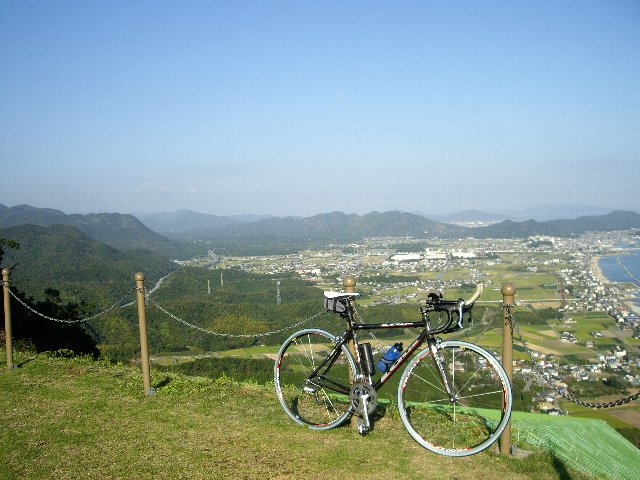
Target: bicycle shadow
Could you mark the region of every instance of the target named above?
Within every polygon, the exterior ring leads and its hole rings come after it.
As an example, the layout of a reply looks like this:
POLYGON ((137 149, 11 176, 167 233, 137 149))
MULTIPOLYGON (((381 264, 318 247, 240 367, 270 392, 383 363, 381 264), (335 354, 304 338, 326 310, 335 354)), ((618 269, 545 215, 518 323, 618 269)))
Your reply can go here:
POLYGON ((563 461, 556 456, 554 454, 552 457, 552 464, 558 475, 558 480, 573 480, 573 478, 567 469, 563 461))
POLYGON ((155 383, 152 387, 156 390, 162 389, 160 388, 167 386, 173 380, 169 377, 165 377, 165 378, 155 383))
POLYGON ((387 415, 387 411, 390 406, 382 403, 377 403, 375 410, 369 415, 370 423, 370 428, 365 434, 371 433, 371 432, 375 431, 376 425, 379 421, 383 420, 387 415))

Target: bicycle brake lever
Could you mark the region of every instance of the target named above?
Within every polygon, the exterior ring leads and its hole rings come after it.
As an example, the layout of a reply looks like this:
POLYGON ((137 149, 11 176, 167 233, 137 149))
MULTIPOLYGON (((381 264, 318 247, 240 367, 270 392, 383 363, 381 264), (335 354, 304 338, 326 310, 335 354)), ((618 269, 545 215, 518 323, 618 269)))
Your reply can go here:
POLYGON ((464 300, 460 299, 458 303, 458 315, 459 313, 458 326, 459 328, 463 328, 463 313, 464 307, 466 304, 464 300))

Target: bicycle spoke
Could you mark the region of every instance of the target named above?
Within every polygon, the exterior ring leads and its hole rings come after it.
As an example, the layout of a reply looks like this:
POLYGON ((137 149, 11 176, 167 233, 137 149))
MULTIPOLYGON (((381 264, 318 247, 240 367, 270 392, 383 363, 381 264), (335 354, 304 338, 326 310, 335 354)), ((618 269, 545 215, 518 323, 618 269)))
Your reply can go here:
MULTIPOLYGON (((308 358, 308 357, 304 355, 300 355, 292 354, 291 357, 292 358, 305 370, 305 374, 308 369, 307 365, 302 361, 304 358, 308 358)), ((311 371, 313 370, 309 370, 309 372, 311 371)))
MULTIPOLYGON (((448 401, 449 399, 448 394, 442 383, 436 384, 419 375, 415 373, 414 372, 413 377, 419 379, 426 384, 427 384, 432 387, 447 395, 446 400, 448 401)), ((434 377, 436 373, 430 370, 430 372, 434 377)))
POLYGON ((457 398, 461 399, 474 398, 489 395, 495 395, 499 393, 501 394, 504 392, 501 390, 496 390, 494 391, 486 392, 470 395, 463 396, 457 398))
MULTIPOLYGON (((483 437, 486 433, 484 429, 485 423, 480 421, 481 417, 474 412, 474 415, 465 414, 465 422, 471 423, 472 427, 474 427, 476 433, 479 438, 483 437)), ((461 405, 464 410, 469 408, 461 405)), ((456 424, 459 428, 463 428, 460 425, 456 424)), ((464 413, 464 411, 460 413, 464 413)))
POLYGON ((481 371, 481 367, 479 367, 469 378, 467 381, 456 393, 458 393, 464 389, 476 376, 477 373, 481 371))
POLYGON ((295 421, 314 429, 323 429, 332 428, 343 422, 351 413, 348 399, 341 399, 333 385, 349 385, 349 371, 355 376, 355 364, 345 347, 334 354, 341 360, 331 359, 322 368, 322 373, 310 381, 309 376, 324 362, 324 358, 333 352, 336 338, 330 333, 317 329, 308 329, 295 333, 284 343, 279 352, 274 368, 276 394, 287 415, 295 421))
POLYGON ((504 371, 495 358, 481 348, 463 341, 452 341, 439 343, 438 352, 454 394, 453 401, 448 397, 443 400, 444 386, 430 356, 418 354, 404 373, 398 393, 401 420, 413 438, 424 447, 437 453, 452 456, 462 456, 477 453, 493 443, 505 427, 511 407, 510 387, 504 371), (421 375, 421 368, 428 368, 429 376, 421 375))
POLYGON ((312 369, 316 370, 315 369, 315 364, 313 356, 313 347, 311 343, 311 336, 309 335, 307 335, 307 339, 309 347, 309 357, 311 364, 312 369))

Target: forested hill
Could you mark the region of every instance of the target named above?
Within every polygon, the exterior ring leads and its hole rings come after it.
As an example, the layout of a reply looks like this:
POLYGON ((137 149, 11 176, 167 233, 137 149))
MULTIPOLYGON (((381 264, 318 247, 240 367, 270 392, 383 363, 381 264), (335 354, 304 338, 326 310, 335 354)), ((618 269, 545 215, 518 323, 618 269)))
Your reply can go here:
POLYGON ((270 239, 276 241, 356 241, 365 237, 388 236, 409 236, 414 237, 455 235, 464 231, 462 227, 427 219, 419 215, 396 211, 374 212, 363 215, 334 212, 321 214, 309 217, 283 217, 265 218, 254 222, 230 225, 226 228, 206 229, 183 233, 181 237, 190 239, 203 238, 212 238, 224 240, 233 239, 240 239, 251 241, 270 239))
POLYGON ((469 229, 467 235, 477 238, 508 238, 512 237, 523 238, 538 235, 556 236, 563 237, 582 234, 591 231, 610 231, 640 228, 640 214, 626 211, 614 211, 606 215, 586 216, 568 220, 554 220, 542 222, 531 220, 520 222, 516 222, 509 220, 485 227, 469 229))
POLYGON ((593 231, 607 231, 640 228, 640 214, 633 212, 615 211, 606 215, 586 216, 568 220, 537 221, 533 220, 518 222, 508 220, 485 227, 470 228, 428 219, 420 215, 399 211, 373 212, 363 215, 334 212, 307 217, 273 217, 235 221, 230 218, 206 216, 205 220, 212 223, 209 227, 186 231, 189 225, 201 227, 204 220, 193 212, 186 211, 176 212, 171 216, 161 215, 162 227, 173 239, 167 238, 153 231, 134 216, 116 213, 80 214, 67 215, 58 210, 32 207, 25 205, 10 208, 0 205, 0 228, 28 224, 44 226, 58 224, 74 226, 91 238, 120 250, 145 249, 160 253, 166 257, 182 259, 205 254, 209 248, 223 255, 293 253, 313 245, 320 246, 332 242, 338 243, 356 242, 368 237, 403 236, 415 238, 437 237, 452 238, 468 237, 483 238, 525 238, 536 235, 567 236, 593 231))
POLYGON ((227 245, 232 242, 243 243, 247 246, 274 243, 345 242, 358 241, 366 237, 387 236, 406 236, 416 238, 435 236, 450 238, 463 237, 490 238, 525 238, 536 235, 565 236, 584 233, 588 231, 607 231, 640 228, 640 215, 634 212, 615 211, 605 215, 587 216, 569 220, 552 220, 543 222, 532 220, 517 222, 508 220, 485 227, 473 228, 464 227, 427 219, 419 215, 396 211, 374 212, 365 215, 347 214, 340 212, 335 212, 306 217, 281 217, 267 218, 253 222, 180 233, 176 238, 213 241, 220 245, 227 245))
POLYGON ((134 215, 146 225, 154 231, 163 234, 169 234, 178 235, 185 232, 188 232, 224 229, 232 225, 254 222, 264 218, 270 218, 274 216, 270 215, 260 215, 250 214, 244 215, 222 216, 208 214, 182 209, 182 210, 171 212, 147 213, 135 213, 134 215))
POLYGON ((93 239, 111 246, 119 250, 138 250, 145 249, 159 253, 169 258, 178 258, 186 256, 185 247, 151 230, 132 215, 116 213, 68 214, 58 210, 21 205, 12 207, 0 206, 0 228, 22 225, 48 226, 55 225, 67 225, 75 227, 89 237, 93 239))
POLYGON ((32 225, 22 225, 8 228, 0 228, 0 238, 9 238, 20 243, 20 249, 5 249, 5 256, 3 266, 10 267, 15 265, 11 273, 12 284, 22 291, 37 298, 42 296, 45 288, 53 288, 59 290, 63 297, 74 300, 81 299, 91 299, 102 306, 114 303, 117 299, 113 295, 121 295, 134 286, 134 274, 139 271, 144 272, 150 282, 154 282, 163 275, 175 270, 175 264, 159 254, 144 250, 135 250, 124 252, 90 238, 73 226, 63 225, 55 225, 47 227, 32 225))

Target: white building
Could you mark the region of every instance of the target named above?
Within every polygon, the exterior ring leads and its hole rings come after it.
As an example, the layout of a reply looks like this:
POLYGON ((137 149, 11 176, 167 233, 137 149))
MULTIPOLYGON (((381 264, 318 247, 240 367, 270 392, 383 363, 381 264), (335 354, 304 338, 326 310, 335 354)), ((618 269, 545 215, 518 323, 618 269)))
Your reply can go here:
POLYGON ((402 253, 400 254, 396 254, 391 257, 391 260, 395 262, 395 263, 406 262, 411 262, 420 261, 422 257, 421 256, 420 254, 410 253, 402 253))

